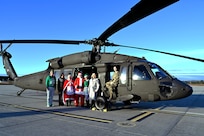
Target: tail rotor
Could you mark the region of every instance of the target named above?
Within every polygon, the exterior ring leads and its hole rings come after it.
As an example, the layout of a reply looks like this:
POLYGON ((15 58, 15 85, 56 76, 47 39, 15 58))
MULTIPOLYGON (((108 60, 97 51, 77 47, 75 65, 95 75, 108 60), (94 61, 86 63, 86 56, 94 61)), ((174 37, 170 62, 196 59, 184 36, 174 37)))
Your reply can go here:
POLYGON ((2 59, 4 67, 9 78, 9 79, 14 80, 17 76, 17 75, 11 62, 10 59, 12 56, 11 54, 6 51, 12 44, 11 42, 4 50, 3 47, 2 42, 0 45, 0 56, 2 56, 2 59))

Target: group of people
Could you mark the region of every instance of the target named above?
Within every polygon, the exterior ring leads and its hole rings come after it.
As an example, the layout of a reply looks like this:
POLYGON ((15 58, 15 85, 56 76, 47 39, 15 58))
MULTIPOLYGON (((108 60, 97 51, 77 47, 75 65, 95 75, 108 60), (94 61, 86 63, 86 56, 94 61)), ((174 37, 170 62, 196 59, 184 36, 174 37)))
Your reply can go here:
MULTIPOLYGON (((90 109, 95 109, 95 105, 94 104, 97 96, 97 92, 99 91, 100 86, 100 82, 98 78, 97 77, 96 73, 92 73, 90 80, 88 73, 83 76, 81 72, 78 72, 77 76, 75 80, 73 80, 71 74, 68 74, 66 79, 63 73, 61 75, 58 79, 57 82, 57 86, 59 97, 59 106, 68 105, 66 106, 71 105, 74 100, 74 106, 81 106, 81 107, 85 106, 84 102, 86 101, 86 106, 92 108, 90 109)), ((53 97, 56 87, 56 81, 53 70, 51 70, 49 75, 47 76, 46 81, 47 101, 47 107, 52 107, 53 105, 53 97)), ((106 84, 107 89, 108 87, 109 93, 109 97, 108 101, 112 99, 113 93, 114 88, 118 86, 119 80, 119 74, 116 66, 113 67, 114 73, 112 79, 108 82, 106 84)))
MULTIPOLYGON (((71 74, 68 74, 66 79, 63 73, 61 75, 58 79, 57 82, 57 87, 59 98, 59 106, 67 105, 67 106, 72 104, 73 101, 74 103, 74 105, 77 106, 81 106, 81 107, 85 106, 85 103, 84 103, 86 100, 86 106, 92 108, 93 108, 96 106, 94 105, 97 93, 99 90, 100 84, 99 80, 96 75, 96 73, 93 73, 92 72, 90 80, 88 74, 85 74, 83 77, 81 72, 78 72, 78 74, 75 80, 72 79, 71 74)), ((47 107, 51 107, 53 106, 52 102, 55 89, 56 81, 53 71, 50 71, 50 75, 46 77, 47 97, 47 107)))

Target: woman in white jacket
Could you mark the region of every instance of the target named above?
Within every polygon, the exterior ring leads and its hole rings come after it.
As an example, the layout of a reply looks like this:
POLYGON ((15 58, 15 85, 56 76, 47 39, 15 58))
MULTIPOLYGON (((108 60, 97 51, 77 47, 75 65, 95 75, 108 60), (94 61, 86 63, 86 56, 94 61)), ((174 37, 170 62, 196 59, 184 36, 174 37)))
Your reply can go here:
POLYGON ((98 92, 100 84, 99 85, 99 80, 100 79, 96 78, 96 73, 92 73, 91 78, 89 81, 89 99, 91 103, 90 109, 91 108, 93 110, 95 110, 95 105, 94 105, 96 97, 96 93, 98 92))

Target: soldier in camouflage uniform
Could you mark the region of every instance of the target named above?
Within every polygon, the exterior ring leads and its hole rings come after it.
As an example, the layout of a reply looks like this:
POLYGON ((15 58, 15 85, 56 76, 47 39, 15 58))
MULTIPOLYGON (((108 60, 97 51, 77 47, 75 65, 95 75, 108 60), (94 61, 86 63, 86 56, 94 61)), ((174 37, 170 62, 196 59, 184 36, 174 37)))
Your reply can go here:
POLYGON ((113 67, 114 73, 112 77, 112 81, 111 79, 110 81, 106 83, 106 87, 109 91, 109 97, 108 101, 110 101, 112 98, 113 94, 113 90, 118 86, 119 82, 119 73, 116 66, 113 67))

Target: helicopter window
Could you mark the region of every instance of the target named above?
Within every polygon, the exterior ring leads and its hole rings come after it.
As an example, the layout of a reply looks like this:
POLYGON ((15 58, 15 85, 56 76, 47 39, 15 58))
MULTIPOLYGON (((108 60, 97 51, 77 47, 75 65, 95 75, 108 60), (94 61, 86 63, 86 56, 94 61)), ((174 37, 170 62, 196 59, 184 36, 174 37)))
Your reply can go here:
POLYGON ((112 77, 114 73, 113 71, 111 72, 110 73, 110 80, 112 80, 112 77))
POLYGON ((120 76, 120 80, 122 84, 126 84, 127 80, 127 67, 122 67, 120 76))
POLYGON ((161 68, 155 64, 151 64, 150 66, 152 71, 157 78, 160 79, 164 78, 169 77, 167 73, 161 68))
POLYGON ((140 65, 138 66, 134 66, 133 75, 133 80, 150 80, 151 78, 147 70, 144 65, 140 65))
POLYGON ((54 74, 57 80, 59 78, 61 74, 61 70, 54 70, 54 74))
POLYGON ((63 72, 66 79, 69 73, 72 74, 72 69, 64 69, 64 72, 63 72))
POLYGON ((54 74, 57 80, 59 78, 62 73, 64 73, 64 77, 67 78, 67 75, 70 73, 72 73, 72 69, 66 69, 62 70, 54 70, 54 74))

